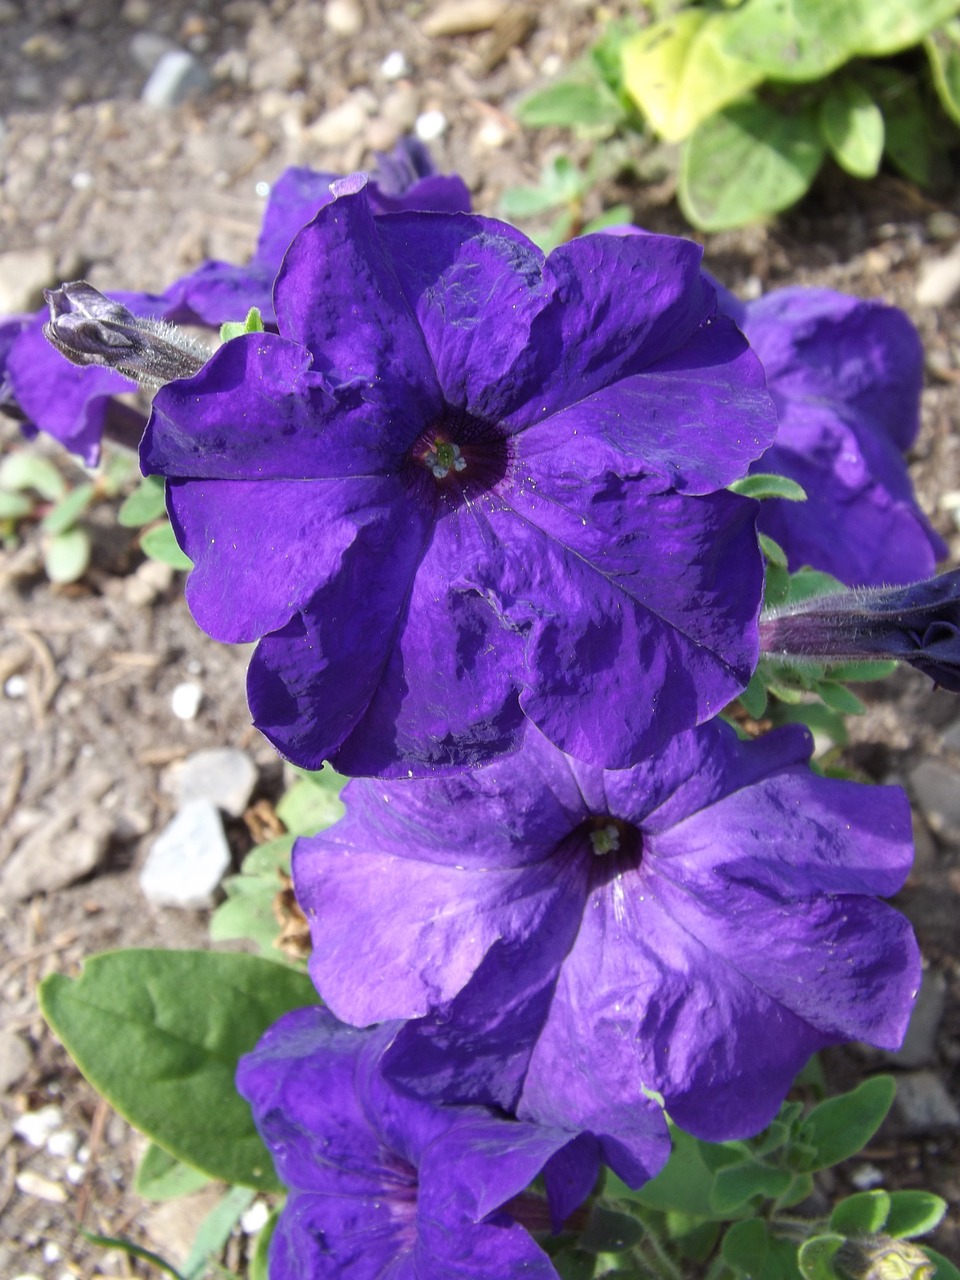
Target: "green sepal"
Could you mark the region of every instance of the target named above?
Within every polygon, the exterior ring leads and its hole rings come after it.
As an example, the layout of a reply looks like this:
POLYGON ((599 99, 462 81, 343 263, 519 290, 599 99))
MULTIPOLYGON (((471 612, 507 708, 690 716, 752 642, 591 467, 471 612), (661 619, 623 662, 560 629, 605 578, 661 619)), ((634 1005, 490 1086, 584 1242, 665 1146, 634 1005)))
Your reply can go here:
POLYGON ((951 1261, 934 1249, 923 1245, 923 1250, 931 1261, 937 1266, 933 1280, 960 1280, 960 1270, 951 1261))
POLYGON ((939 1196, 921 1189, 908 1189, 889 1193, 890 1205, 885 1227, 887 1234, 895 1238, 904 1239, 922 1235, 935 1229, 947 1213, 947 1202, 939 1196))
POLYGON ((773 474, 762 473, 745 476, 731 483, 728 487, 730 492, 760 501, 771 499, 781 499, 793 502, 803 502, 807 500, 806 491, 794 481, 784 476, 773 474))
POLYGON ((804 1242, 799 1249, 797 1261, 803 1280, 846 1280, 834 1265, 833 1259, 846 1242, 844 1235, 824 1234, 812 1237, 804 1242))
POLYGON ((878 1233, 885 1226, 891 1207, 891 1196, 884 1190, 869 1190, 852 1195, 840 1201, 834 1208, 829 1221, 829 1226, 832 1231, 844 1236, 861 1236, 878 1233))
POLYGON ((250 333, 264 332, 264 326, 261 314, 258 308, 251 306, 243 322, 224 322, 220 328, 220 340, 224 343, 239 336, 250 333))
POLYGON ((765 558, 770 564, 783 569, 787 569, 788 563, 786 553, 778 543, 767 535, 759 532, 758 537, 760 548, 765 558))
POLYGON ((249 1280, 269 1280, 269 1247, 280 1216, 281 1209, 274 1209, 261 1229, 257 1234, 249 1264, 249 1280))

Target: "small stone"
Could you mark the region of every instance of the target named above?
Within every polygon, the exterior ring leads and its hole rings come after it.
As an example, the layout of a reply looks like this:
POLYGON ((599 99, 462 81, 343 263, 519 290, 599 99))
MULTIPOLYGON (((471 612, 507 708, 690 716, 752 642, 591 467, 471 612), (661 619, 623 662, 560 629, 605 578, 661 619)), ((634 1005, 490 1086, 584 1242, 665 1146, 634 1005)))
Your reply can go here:
POLYGON ((49 1154, 59 1159, 72 1160, 76 1153, 79 1143, 78 1136, 74 1131, 67 1129, 58 1129, 47 1138, 46 1149, 49 1154))
POLYGON ((69 1164, 65 1172, 66 1180, 72 1185, 77 1186, 83 1181, 85 1174, 85 1169, 83 1165, 78 1162, 69 1164))
POLYGON ((28 1047, 22 1037, 15 1033, 5 1030, 0 1030, 0 1093, 4 1093, 18 1083, 26 1073, 30 1065, 32 1056, 28 1047))
MULTIPOLYGON (((41 822, 17 846, 0 873, 0 899, 7 902, 22 901, 38 893, 51 891, 71 884, 94 871, 103 858, 113 831, 113 822, 109 815, 94 807, 90 803, 73 806, 41 822)), ((91 803, 102 798, 104 787, 98 795, 90 793, 91 803)))
POLYGON ((63 1114, 60 1108, 51 1104, 32 1112, 27 1112, 17 1118, 13 1125, 13 1132, 34 1147, 43 1147, 51 1134, 63 1125, 63 1114))
POLYGON ((182 682, 172 690, 170 702, 172 712, 179 719, 186 722, 196 718, 202 701, 203 693, 201 686, 194 682, 182 682))
POLYGON ((938 259, 927 261, 920 267, 915 292, 916 302, 921 306, 940 307, 951 305, 960 295, 960 244, 949 253, 938 259))
POLYGON ((341 146, 359 136, 366 128, 369 113, 363 101, 356 95, 352 95, 340 105, 322 114, 309 128, 310 137, 318 145, 328 147, 341 146))
POLYGON ((172 566, 156 560, 145 560, 137 569, 134 574, 124 581, 124 594, 129 603, 135 607, 140 608, 148 606, 169 589, 174 573, 172 566))
POLYGON ((911 790, 918 806, 933 832, 949 843, 956 845, 960 843, 960 773, 948 764, 935 759, 924 759, 909 775, 911 790))
POLYGON ((429 110, 418 116, 415 122, 414 129, 416 136, 425 143, 436 141, 447 131, 448 123, 445 114, 439 110, 429 110))
POLYGON ((266 1223, 270 1215, 270 1209, 263 1200, 257 1200, 240 1216, 240 1225, 243 1232, 248 1235, 256 1235, 266 1223))
POLYGON ((911 1017, 904 1043, 900 1050, 884 1054, 886 1060, 895 1065, 911 1068, 921 1067, 933 1061, 936 1055, 937 1040, 946 1005, 947 984, 944 975, 937 970, 927 969, 923 975, 920 990, 911 1017))
POLYGON ((20 674, 14 674, 6 680, 3 687, 5 696, 11 699, 18 699, 22 698, 26 695, 28 688, 28 683, 25 677, 20 674))
POLYGON ((855 1188, 860 1191, 871 1190, 882 1186, 884 1179, 883 1173, 877 1166, 870 1163, 864 1163, 855 1167, 851 1175, 851 1181, 855 1188))
POLYGON ((329 0, 324 9, 324 18, 327 28, 336 35, 345 36, 355 36, 363 29, 364 21, 363 11, 354 0, 329 0))
POLYGON ((167 906, 185 909, 205 909, 213 906, 216 891, 223 876, 230 866, 230 854, 218 810, 206 799, 196 799, 185 806, 151 846, 146 862, 140 874, 140 886, 146 898, 155 906, 167 906))
POLYGON ((397 80, 409 74, 410 68, 404 53, 400 50, 392 50, 384 59, 380 67, 380 73, 387 80, 397 80))
POLYGON ((141 101, 157 109, 168 109, 209 91, 213 84, 212 78, 200 62, 186 50, 174 49, 164 54, 155 66, 141 92, 141 101))
POLYGON ((131 25, 142 26, 148 23, 151 17, 151 10, 149 0, 124 0, 121 10, 121 18, 131 25))
POLYGON ((53 1241, 48 1241, 43 1245, 42 1254, 45 1262, 49 1265, 54 1264, 62 1259, 63 1253, 59 1245, 53 1241))
POLYGON ((144 73, 151 73, 166 54, 177 51, 178 47, 171 39, 152 31, 139 31, 130 39, 129 49, 132 60, 144 73))
POLYGON ((934 1131, 960 1129, 960 1109, 947 1090, 940 1076, 932 1071, 925 1070, 908 1073, 899 1077, 893 1111, 903 1130, 913 1136, 934 1131))
POLYGON ((258 777, 257 768, 252 759, 242 750, 230 748, 215 748, 195 753, 169 767, 164 776, 164 786, 175 795, 177 808, 182 809, 193 800, 204 799, 234 818, 239 818, 247 807, 258 777))
POLYGON ((505 0, 445 0, 421 22, 421 29, 427 37, 438 37, 477 33, 491 29, 503 16, 507 8, 505 0))
POLYGON ((269 90, 290 91, 302 83, 305 71, 305 64, 298 50, 289 44, 279 44, 267 53, 256 58, 251 64, 249 70, 249 81, 252 88, 257 91, 269 90))
POLYGON ((950 240, 960 236, 960 219, 956 214, 944 209, 933 211, 926 220, 927 234, 934 240, 950 240))
POLYGON ((57 283, 54 279, 56 263, 52 251, 44 248, 34 248, 26 250, 0 253, 0 315, 13 315, 37 310, 44 305, 42 289, 57 283))
POLYGON ((15 1186, 23 1193, 52 1203, 63 1204, 67 1202, 67 1196, 62 1186, 50 1180, 31 1170, 25 1170, 16 1175, 15 1186))

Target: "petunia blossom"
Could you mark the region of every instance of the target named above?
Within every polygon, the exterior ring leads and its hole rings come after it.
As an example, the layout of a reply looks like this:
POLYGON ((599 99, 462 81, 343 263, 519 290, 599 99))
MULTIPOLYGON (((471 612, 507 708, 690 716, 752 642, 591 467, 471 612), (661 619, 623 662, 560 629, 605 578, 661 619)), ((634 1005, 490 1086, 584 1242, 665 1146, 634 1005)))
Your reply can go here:
POLYGON ((255 1122, 290 1193, 272 1236, 269 1267, 271 1280, 386 1280, 488 1279, 493 1276, 524 1275, 536 1280, 556 1280, 556 1269, 522 1223, 550 1228, 545 1205, 525 1189, 543 1172, 556 1225, 590 1193, 599 1168, 596 1144, 580 1136, 513 1120, 481 1107, 449 1108, 403 1096, 381 1077, 377 1061, 395 1027, 360 1031, 340 1025, 324 1008, 305 1008, 285 1015, 238 1064, 237 1087, 252 1106, 255 1122))
POLYGON ((656 757, 629 770, 605 771, 570 759, 532 730, 517 755, 467 776, 398 782, 353 781, 343 793, 347 816, 321 835, 297 840, 293 882, 312 932, 311 975, 326 1004, 343 1020, 362 1025, 385 1018, 410 1018, 386 1055, 386 1070, 404 1086, 454 1101, 463 1091, 538 1122, 588 1130, 623 1150, 605 1157, 615 1167, 644 1151, 643 1104, 654 1093, 681 1128, 710 1141, 747 1137, 770 1122, 801 1065, 823 1046, 856 1038, 891 1050, 901 1043, 919 980, 918 950, 907 920, 876 896, 896 893, 909 871, 912 849, 909 805, 901 790, 822 778, 807 769, 811 735, 795 725, 743 743, 722 720, 678 736, 656 757))
POLYGON ((776 441, 752 470, 786 475, 804 487, 808 501, 799 504, 776 498, 762 503, 758 527, 784 547, 792 571, 809 564, 850 585, 884 585, 928 577, 948 550, 918 506, 903 455, 914 442, 918 431, 924 356, 919 336, 907 316, 897 308, 824 289, 794 287, 776 290, 745 304, 721 290, 720 307, 740 325, 763 364, 780 421, 776 441))
POLYGON ((294 239, 276 284, 278 334, 244 335, 226 344, 197 376, 160 390, 140 454, 144 472, 168 477, 168 508, 180 544, 195 563, 186 594, 198 624, 221 641, 259 640, 247 687, 255 722, 287 757, 310 768, 329 758, 346 773, 403 776, 476 763, 515 749, 527 717, 572 755, 619 767, 654 751, 676 732, 715 714, 745 686, 757 658, 756 622, 762 579, 752 503, 724 490, 771 441, 776 421, 759 366, 736 327, 716 313, 714 289, 701 279, 699 247, 670 237, 583 237, 545 257, 515 228, 480 216, 418 212, 377 215, 360 176, 337 187, 337 197, 294 239))

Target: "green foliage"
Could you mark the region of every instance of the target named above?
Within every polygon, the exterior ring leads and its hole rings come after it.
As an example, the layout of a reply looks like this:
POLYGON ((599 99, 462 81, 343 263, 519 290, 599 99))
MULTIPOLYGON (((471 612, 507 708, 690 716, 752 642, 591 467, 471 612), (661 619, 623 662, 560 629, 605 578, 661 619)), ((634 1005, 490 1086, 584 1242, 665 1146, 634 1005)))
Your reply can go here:
POLYGON ((125 527, 138 528, 160 519, 165 513, 165 482, 162 476, 148 476, 142 478, 137 488, 128 496, 119 509, 117 518, 120 525, 125 527))
POLYGON ((169 565, 175 569, 187 571, 193 567, 193 563, 179 547, 169 522, 165 521, 147 529, 141 536, 140 545, 145 554, 150 558, 169 565))
POLYGON ((758 500, 778 498, 790 501, 801 502, 806 500, 807 495, 801 486, 789 478, 775 474, 759 473, 750 475, 735 481, 728 486, 731 492, 758 500))
POLYGON ((224 322, 220 328, 220 336, 221 342, 226 342, 234 338, 248 333, 265 331, 261 314, 258 308, 250 307, 245 318, 242 322, 224 322))
POLYGON ((242 864, 241 873, 227 878, 223 885, 227 899, 214 911, 210 921, 210 936, 213 941, 245 939, 253 942, 262 956, 278 961, 291 961, 276 945, 279 929, 274 907, 276 896, 285 883, 282 877, 289 876, 293 836, 279 838, 252 850, 242 864))
POLYGON ((133 1186, 136 1193, 146 1200, 164 1201, 188 1194, 207 1184, 210 1180, 206 1174, 177 1160, 162 1148, 151 1142, 146 1149, 136 1172, 133 1186))
POLYGON ((583 220, 583 199, 601 177, 599 162, 593 161, 585 172, 578 170, 566 156, 560 155, 547 162, 542 171, 540 183, 534 188, 519 187, 506 189, 501 200, 502 211, 509 219, 520 220, 536 217, 554 210, 558 211, 547 232, 531 236, 545 253, 578 234, 601 230, 606 227, 631 222, 631 210, 625 205, 614 206, 599 217, 587 222, 583 220))
POLYGON ((244 954, 197 951, 131 950, 103 953, 87 961, 78 980, 53 974, 40 985, 40 1004, 44 1016, 93 1086, 132 1124, 178 1160, 217 1179, 259 1189, 278 1189, 272 1164, 255 1129, 246 1103, 236 1094, 233 1083, 237 1062, 283 1012, 316 1002, 316 993, 306 976, 260 958, 244 954))
POLYGON ((949 171, 948 150, 960 140, 960 0, 748 0, 720 5, 690 2, 668 6, 671 11, 639 31, 610 26, 590 56, 560 79, 526 99, 517 112, 522 123, 564 125, 598 137, 616 131, 680 144, 678 198, 685 216, 701 230, 720 230, 767 218, 791 206, 806 193, 828 155, 844 170, 860 180, 875 177, 884 159, 922 187, 937 186, 949 171))

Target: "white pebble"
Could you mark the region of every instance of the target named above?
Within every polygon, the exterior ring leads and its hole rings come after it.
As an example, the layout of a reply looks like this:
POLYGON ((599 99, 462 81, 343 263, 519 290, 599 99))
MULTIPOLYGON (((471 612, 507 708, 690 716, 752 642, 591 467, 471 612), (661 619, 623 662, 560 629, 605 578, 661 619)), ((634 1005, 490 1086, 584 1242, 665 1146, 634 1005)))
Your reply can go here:
POLYGON ((437 140, 445 133, 448 126, 447 118, 441 110, 429 110, 419 115, 416 120, 414 130, 417 137, 424 142, 429 142, 437 140))
POLYGON ((63 1125, 63 1113, 59 1107, 49 1105, 32 1112, 28 1112, 19 1117, 13 1125, 14 1133, 35 1147, 43 1146, 54 1132, 63 1125))
POLYGON ((362 30, 364 19, 362 11, 353 0, 329 0, 324 12, 325 21, 329 30, 336 34, 346 36, 355 36, 362 30))
POLYGON ((48 1241, 43 1245, 42 1254, 45 1262, 52 1264, 61 1260, 63 1255, 60 1246, 53 1241, 48 1241))
POLYGON ((269 1209, 265 1202, 257 1200, 241 1215, 240 1224, 244 1234, 253 1235, 260 1231, 269 1218, 269 1209))
POLYGON ((75 190, 80 191, 90 190, 94 183, 94 178, 92 174, 87 171, 82 170, 73 174, 71 178, 71 185, 75 190))
POLYGON ((66 1180, 73 1185, 79 1185, 83 1180, 85 1173, 83 1165, 79 1163, 73 1163, 68 1166, 65 1173, 66 1180))
POLYGON ((257 196, 262 199, 266 199, 269 195, 271 190, 271 184, 262 180, 256 183, 254 189, 257 196))
POLYGON ((13 699, 18 699, 24 697, 27 691, 28 686, 26 678, 20 674, 14 674, 9 677, 4 684, 4 692, 7 697, 13 699))
POLYGON ((59 1129, 50 1135, 46 1143, 47 1152, 56 1157, 71 1160, 75 1155, 78 1143, 78 1138, 76 1133, 68 1129, 59 1129))
POLYGON ((182 721, 190 721, 196 718, 199 710, 203 695, 201 687, 194 682, 184 682, 177 685, 171 693, 171 708, 174 715, 182 721))
POLYGON ((884 1180, 884 1175, 878 1167, 869 1163, 864 1163, 856 1168, 850 1175, 851 1182, 860 1191, 872 1190, 882 1185, 884 1180))
POLYGON ((410 68, 404 53, 400 50, 394 50, 385 57, 380 67, 381 75, 388 80, 396 80, 408 75, 410 68))

